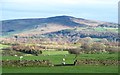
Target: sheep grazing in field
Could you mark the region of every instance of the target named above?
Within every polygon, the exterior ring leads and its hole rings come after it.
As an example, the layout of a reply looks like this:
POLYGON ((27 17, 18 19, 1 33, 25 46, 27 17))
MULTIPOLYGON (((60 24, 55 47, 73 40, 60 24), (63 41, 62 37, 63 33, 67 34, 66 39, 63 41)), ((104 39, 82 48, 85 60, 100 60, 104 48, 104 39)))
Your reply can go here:
POLYGON ((65 62, 65 58, 62 59, 62 64, 65 65, 66 63, 65 62))
POLYGON ((20 56, 20 60, 23 59, 23 56, 20 56))
POLYGON ((63 62, 61 63, 64 65, 67 63, 63 62))
POLYGON ((5 59, 8 61, 10 59, 5 59))
POLYGON ((63 61, 65 61, 65 58, 63 58, 63 61))
POLYGON ((17 57, 17 55, 13 55, 16 57, 17 57))

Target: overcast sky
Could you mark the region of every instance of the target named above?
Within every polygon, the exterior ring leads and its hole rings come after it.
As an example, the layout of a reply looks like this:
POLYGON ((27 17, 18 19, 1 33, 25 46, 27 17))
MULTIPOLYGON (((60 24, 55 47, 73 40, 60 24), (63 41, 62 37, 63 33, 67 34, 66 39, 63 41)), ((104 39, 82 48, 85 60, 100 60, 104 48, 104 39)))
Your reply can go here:
POLYGON ((0 6, 2 9, 0 11, 2 11, 2 20, 14 19, 31 18, 42 18, 55 16, 59 16, 64 15, 73 16, 75 17, 88 19, 104 21, 112 22, 116 22, 117 24, 118 16, 118 1, 120 0, 1 0, 0 2, 0 6))

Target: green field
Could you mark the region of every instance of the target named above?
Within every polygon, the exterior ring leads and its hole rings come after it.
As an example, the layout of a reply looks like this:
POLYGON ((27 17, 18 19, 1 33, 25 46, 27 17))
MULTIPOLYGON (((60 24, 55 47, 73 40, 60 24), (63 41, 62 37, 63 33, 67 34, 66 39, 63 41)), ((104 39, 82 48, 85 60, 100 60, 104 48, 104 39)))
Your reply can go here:
POLYGON ((0 44, 0 49, 4 48, 9 47, 8 45, 4 45, 0 44))
MULTIPOLYGON (((3 67, 2 70, 3 73, 117 73, 118 71, 118 66, 101 66, 103 65, 96 66, 84 65, 80 65, 78 66, 61 66, 45 67, 3 67)), ((64 51, 62 55, 61 53, 58 55, 56 55, 55 51, 54 53, 51 54, 53 55, 43 55, 45 54, 38 56, 24 56, 23 60, 49 60, 54 64, 61 64, 62 60, 62 59, 64 56, 64 51), (54 54, 55 53, 55 56, 54 54)), ((107 60, 105 59, 110 60, 108 59, 112 60, 116 60, 118 59, 118 55, 116 54, 81 54, 76 58, 80 60, 81 59, 92 59, 107 60)), ((73 64, 75 55, 73 54, 67 54, 66 57, 66 63, 69 64, 73 64)), ((12 56, 3 56, 3 60, 19 60, 19 55, 18 57, 12 56)))
POLYGON ((118 33, 118 28, 106 28, 107 31, 116 32, 118 33))
POLYGON ((68 51, 42 51, 42 55, 62 55, 69 54, 68 51))
POLYGON ((92 31, 103 32, 107 31, 112 32, 118 32, 118 28, 105 27, 98 27, 94 28, 86 27, 80 27, 75 30, 79 31, 83 30, 88 31, 92 31))
MULTIPOLYGON (((78 60, 85 59, 94 59, 99 60, 97 59, 102 60, 117 60, 118 58, 118 54, 109 54, 105 53, 107 54, 80 54, 77 58, 78 60)), ((61 64, 62 60, 63 57, 64 59, 64 55, 41 55, 37 56, 24 56, 24 58, 22 59, 27 60, 49 60, 54 64, 61 64)), ((66 58, 66 63, 69 64, 73 64, 75 55, 73 54, 67 54, 65 58, 66 58)), ((1 58, 4 60, 8 60, 6 59, 11 60, 19 60, 19 57, 11 56, 5 56, 1 58)))
POLYGON ((95 31, 102 31, 100 32, 106 31, 106 28, 100 27, 94 28, 95 31))
MULTIPOLYGON (((45 67, 36 67, 38 66, 34 67, 3 67, 2 70, 3 73, 118 73, 118 66, 112 66, 114 65, 108 66, 101 66, 103 65, 96 66, 90 65, 92 66, 88 65, 81 65, 77 66, 61 66, 45 67)), ((54 65, 56 64, 60 64, 62 63, 62 59, 65 57, 66 59, 66 64, 73 64, 74 62, 75 55, 73 54, 68 54, 68 52, 66 51, 43 51, 43 54, 42 54, 38 56, 23 56, 23 60, 50 60, 54 65), (65 56, 63 55, 66 55, 66 58, 65 56)), ((118 55, 117 53, 115 54, 116 53, 112 54, 104 53, 103 54, 101 53, 99 54, 80 54, 77 58, 78 60, 87 59, 103 60, 116 60, 118 59, 118 55)), ((19 60, 19 56, 15 57, 16 56, 4 56, 3 55, 2 60, 19 60)), ((1 45, 1 47, 9 47, 6 45, 1 45)))
POLYGON ((2 69, 3 73, 118 73, 118 67, 116 66, 56 66, 54 67, 7 67, 2 69))

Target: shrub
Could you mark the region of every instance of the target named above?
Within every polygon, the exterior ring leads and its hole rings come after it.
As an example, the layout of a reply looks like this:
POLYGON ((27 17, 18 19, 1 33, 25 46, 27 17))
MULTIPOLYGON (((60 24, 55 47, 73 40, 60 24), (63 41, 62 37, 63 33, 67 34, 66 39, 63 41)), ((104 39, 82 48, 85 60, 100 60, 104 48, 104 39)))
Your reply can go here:
POLYGON ((18 45, 16 46, 12 46, 12 49, 18 51, 25 53, 32 54, 38 56, 39 54, 43 54, 42 53, 41 49, 40 51, 38 47, 30 46, 18 45))
POLYGON ((80 53, 80 49, 70 49, 67 51, 71 54, 75 54, 76 55, 75 58, 75 60, 80 53))
POLYGON ((108 46, 107 48, 106 46, 106 52, 107 50, 110 54, 118 52, 118 47, 112 46, 108 46))

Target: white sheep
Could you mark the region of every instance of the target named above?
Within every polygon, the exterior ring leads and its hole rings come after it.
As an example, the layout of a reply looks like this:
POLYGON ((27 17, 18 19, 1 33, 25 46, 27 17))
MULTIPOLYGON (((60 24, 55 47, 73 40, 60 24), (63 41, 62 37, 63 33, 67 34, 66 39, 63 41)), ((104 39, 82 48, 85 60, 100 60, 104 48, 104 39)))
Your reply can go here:
POLYGON ((17 57, 17 55, 14 56, 17 57))
POLYGON ((65 61, 65 58, 63 58, 63 61, 65 61))
POLYGON ((23 57, 24 56, 20 56, 20 61, 23 57))

